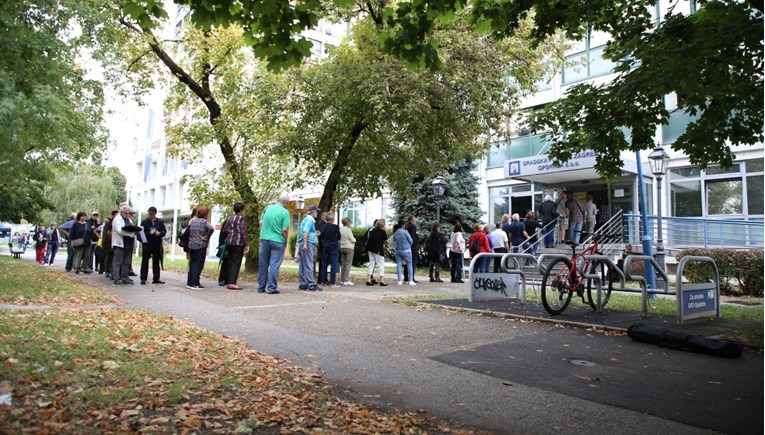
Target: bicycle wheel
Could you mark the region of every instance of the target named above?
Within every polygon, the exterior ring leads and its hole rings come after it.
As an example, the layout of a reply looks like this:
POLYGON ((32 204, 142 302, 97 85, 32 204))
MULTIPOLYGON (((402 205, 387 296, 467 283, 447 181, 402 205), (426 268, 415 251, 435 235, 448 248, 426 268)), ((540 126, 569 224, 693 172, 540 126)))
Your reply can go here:
POLYGON ((551 263, 544 274, 541 287, 542 301, 543 305, 547 312, 554 316, 564 311, 569 304, 573 295, 570 283, 570 277, 572 269, 570 261, 566 259, 559 258, 551 263))
MULTIPOLYGON (((595 261, 590 268, 590 273, 596 273, 601 277, 602 289, 602 307, 605 307, 609 300, 613 287, 613 273, 611 266, 607 263, 600 261, 595 261)), ((587 279, 587 295, 589 304, 593 309, 597 309, 597 286, 592 279, 587 279)))

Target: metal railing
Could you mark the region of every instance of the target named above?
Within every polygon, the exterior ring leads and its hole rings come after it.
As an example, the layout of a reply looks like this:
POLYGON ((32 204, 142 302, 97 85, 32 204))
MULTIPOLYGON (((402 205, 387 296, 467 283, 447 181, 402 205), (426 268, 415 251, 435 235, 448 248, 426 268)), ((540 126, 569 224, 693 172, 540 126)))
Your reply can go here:
MULTIPOLYGON (((614 251, 620 249, 619 244, 623 243, 624 233, 624 221, 621 210, 616 212, 607 222, 602 225, 592 234, 588 235, 588 238, 581 241, 582 249, 584 249, 592 243, 594 237, 598 237, 598 240, 601 245, 599 252, 604 255, 613 255, 614 251)), ((532 246, 528 241, 536 235, 536 243, 542 243, 545 232, 549 229, 555 232, 558 218, 536 232, 535 235, 530 236, 525 240, 521 246, 527 246, 518 252, 525 254, 530 253, 532 246)))
MULTIPOLYGON (((662 238, 665 248, 678 249, 696 247, 711 248, 715 247, 736 248, 764 248, 764 231, 765 227, 762 220, 739 220, 684 217, 662 217, 662 238)), ((624 214, 625 224, 627 231, 626 240, 632 244, 641 244, 644 234, 640 215, 634 214, 624 214)), ((651 238, 656 241, 658 237, 658 217, 650 214, 647 218, 651 238)))

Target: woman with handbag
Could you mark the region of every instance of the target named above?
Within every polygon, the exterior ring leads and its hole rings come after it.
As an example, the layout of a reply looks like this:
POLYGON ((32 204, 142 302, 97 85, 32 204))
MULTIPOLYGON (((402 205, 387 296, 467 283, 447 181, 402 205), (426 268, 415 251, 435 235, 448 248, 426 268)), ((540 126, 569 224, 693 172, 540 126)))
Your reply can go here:
POLYGON ((89 251, 90 231, 86 221, 87 215, 83 212, 79 212, 76 216, 75 222, 69 231, 69 236, 70 248, 74 248, 73 267, 76 274, 82 273, 92 273, 87 267, 87 264, 89 251))

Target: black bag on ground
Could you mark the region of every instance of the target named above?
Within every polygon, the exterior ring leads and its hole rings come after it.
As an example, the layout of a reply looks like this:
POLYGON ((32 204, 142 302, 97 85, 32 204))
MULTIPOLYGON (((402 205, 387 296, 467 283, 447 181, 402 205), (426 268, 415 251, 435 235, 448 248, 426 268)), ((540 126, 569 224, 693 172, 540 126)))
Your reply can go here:
POLYGON ((689 351, 730 358, 739 358, 744 350, 742 345, 733 341, 723 340, 719 340, 706 337, 679 332, 657 327, 640 324, 629 326, 628 331, 629 337, 636 341, 653 344, 671 349, 689 351))

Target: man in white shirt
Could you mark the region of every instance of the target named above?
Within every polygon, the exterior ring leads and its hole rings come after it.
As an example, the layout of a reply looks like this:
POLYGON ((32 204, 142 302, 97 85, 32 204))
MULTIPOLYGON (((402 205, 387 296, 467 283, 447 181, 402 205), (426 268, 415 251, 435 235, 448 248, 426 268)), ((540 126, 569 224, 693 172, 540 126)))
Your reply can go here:
MULTIPOLYGON (((488 236, 491 245, 494 253, 507 253, 509 250, 509 242, 508 238, 507 233, 500 228, 501 223, 497 223, 495 227, 492 231, 488 236)), ((494 263, 494 272, 496 273, 500 272, 500 268, 501 258, 495 258, 494 263)))

